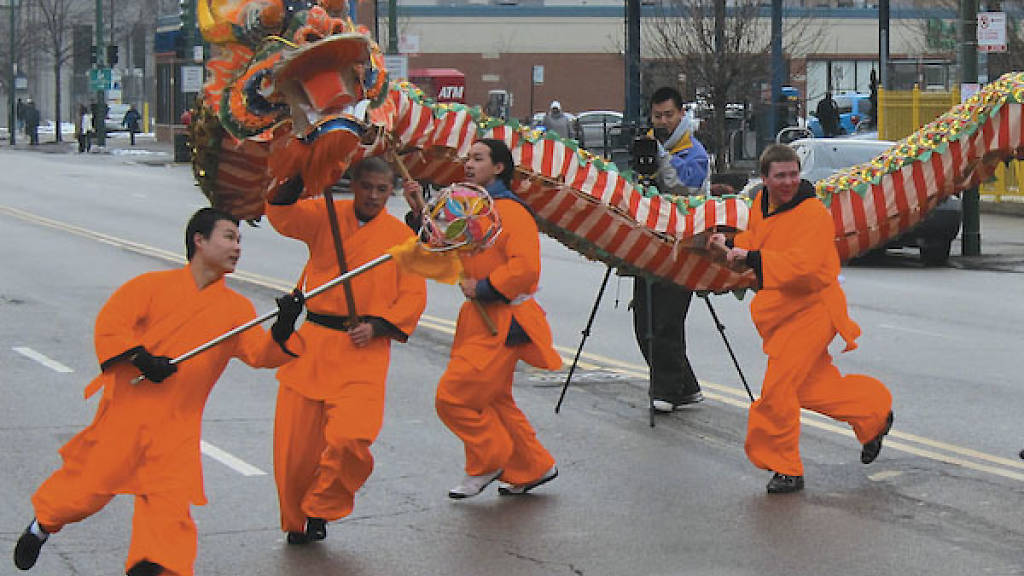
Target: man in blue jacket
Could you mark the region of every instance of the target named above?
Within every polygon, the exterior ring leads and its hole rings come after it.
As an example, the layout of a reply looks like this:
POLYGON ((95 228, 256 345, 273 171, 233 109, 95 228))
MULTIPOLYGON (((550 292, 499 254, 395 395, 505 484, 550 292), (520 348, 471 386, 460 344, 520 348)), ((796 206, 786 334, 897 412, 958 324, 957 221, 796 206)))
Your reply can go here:
MULTIPOLYGON (((650 393, 655 411, 668 413, 683 405, 696 403, 704 400, 699 384, 686 356, 684 323, 692 296, 691 291, 671 283, 651 280, 637 275, 634 286, 633 309, 635 334, 645 359, 651 368, 650 393), (648 316, 652 319, 652 338, 648 341, 647 324, 648 316)), ((686 115, 681 94, 675 88, 663 87, 655 91, 650 99, 653 130, 649 133, 658 143, 658 167, 655 184, 662 194, 677 195, 700 194, 707 180, 709 169, 708 155, 703 146, 693 135, 692 123, 686 115)))

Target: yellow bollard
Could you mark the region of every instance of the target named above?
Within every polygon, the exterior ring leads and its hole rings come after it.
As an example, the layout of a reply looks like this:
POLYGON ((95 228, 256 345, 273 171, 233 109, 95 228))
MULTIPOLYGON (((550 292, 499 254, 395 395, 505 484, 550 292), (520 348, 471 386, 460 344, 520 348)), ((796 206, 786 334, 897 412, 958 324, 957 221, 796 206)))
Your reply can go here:
POLYGON ((912 131, 916 131, 921 127, 920 116, 920 90, 918 84, 915 83, 912 92, 912 131))
POLYGON ((148 101, 143 103, 143 132, 149 133, 150 129, 149 123, 150 121, 149 109, 149 105, 148 101))
POLYGON ((879 86, 877 90, 877 112, 876 125, 878 129, 878 137, 881 141, 887 139, 887 133, 885 125, 885 113, 886 105, 885 90, 883 87, 879 86))

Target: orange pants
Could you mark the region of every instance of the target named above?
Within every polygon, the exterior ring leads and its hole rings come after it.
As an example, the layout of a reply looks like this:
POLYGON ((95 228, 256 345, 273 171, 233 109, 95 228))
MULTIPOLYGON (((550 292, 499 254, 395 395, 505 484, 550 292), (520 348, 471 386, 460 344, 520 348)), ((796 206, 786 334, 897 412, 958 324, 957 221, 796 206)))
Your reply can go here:
POLYGON ((326 400, 309 399, 286 386, 279 386, 275 420, 274 453, 275 480, 277 484, 283 531, 304 531, 307 516, 333 521, 349 515, 353 510, 355 492, 366 482, 373 470, 374 459, 369 449, 378 434, 382 424, 384 405, 384 383, 352 382, 345 386, 343 395, 326 400))
POLYGON ((863 444, 874 438, 883 428, 892 404, 892 397, 888 389, 877 379, 864 375, 841 375, 826 348, 837 333, 826 314, 805 312, 797 315, 788 325, 780 327, 772 339, 782 343, 778 356, 769 357, 760 398, 750 407, 745 447, 749 460, 758 467, 789 475, 803 475, 803 467, 799 454, 800 409, 805 408, 851 424, 858 440, 863 444))
MULTIPOLYGON (((135 496, 131 542, 125 565, 125 571, 144 559, 164 566, 166 576, 192 576, 197 550, 197 530, 190 513, 190 505, 187 496, 161 494, 141 494, 135 496)), ((48 533, 55 533, 67 524, 80 521, 99 511, 113 498, 113 494, 90 491, 78 475, 65 467, 52 474, 33 495, 33 503, 38 522, 48 533)))
POLYGON ((512 393, 515 365, 519 357, 513 347, 503 346, 495 357, 485 368, 479 370, 457 357, 451 360, 439 383, 435 401, 436 410, 440 418, 464 443, 466 459, 466 474, 481 475, 500 468, 504 470, 500 480, 514 484, 528 483, 539 478, 554 465, 555 460, 537 439, 534 429, 515 403, 512 393))

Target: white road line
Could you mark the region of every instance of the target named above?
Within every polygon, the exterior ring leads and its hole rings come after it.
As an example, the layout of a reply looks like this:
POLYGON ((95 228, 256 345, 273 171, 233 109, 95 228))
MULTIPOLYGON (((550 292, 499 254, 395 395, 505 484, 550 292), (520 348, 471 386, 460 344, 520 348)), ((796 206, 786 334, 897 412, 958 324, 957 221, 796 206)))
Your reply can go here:
POLYGON ((916 329, 883 323, 878 325, 881 328, 910 333, 924 336, 941 338, 951 340, 959 340, 956 337, 936 332, 916 329))
POLYGON ((216 460, 243 475, 249 477, 267 475, 265 472, 251 465, 227 452, 220 449, 205 441, 201 441, 201 452, 207 456, 216 460))
POLYGON ((12 347, 12 350, 37 362, 59 373, 71 373, 75 371, 69 367, 58 362, 28 347, 12 347))

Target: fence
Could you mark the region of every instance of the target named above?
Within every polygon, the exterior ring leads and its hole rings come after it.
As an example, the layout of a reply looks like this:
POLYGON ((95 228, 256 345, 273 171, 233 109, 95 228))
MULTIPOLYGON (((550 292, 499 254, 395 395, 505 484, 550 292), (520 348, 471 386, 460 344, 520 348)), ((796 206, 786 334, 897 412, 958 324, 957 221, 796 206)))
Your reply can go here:
MULTIPOLYGON (((916 85, 911 91, 878 90, 878 138, 885 140, 899 140, 907 136, 961 102, 959 87, 955 87, 952 92, 923 92, 916 85)), ((982 199, 997 202, 1024 202, 1024 165, 1019 161, 1013 161, 1008 165, 1000 165, 996 171, 994 180, 984 184, 979 188, 982 199)))

